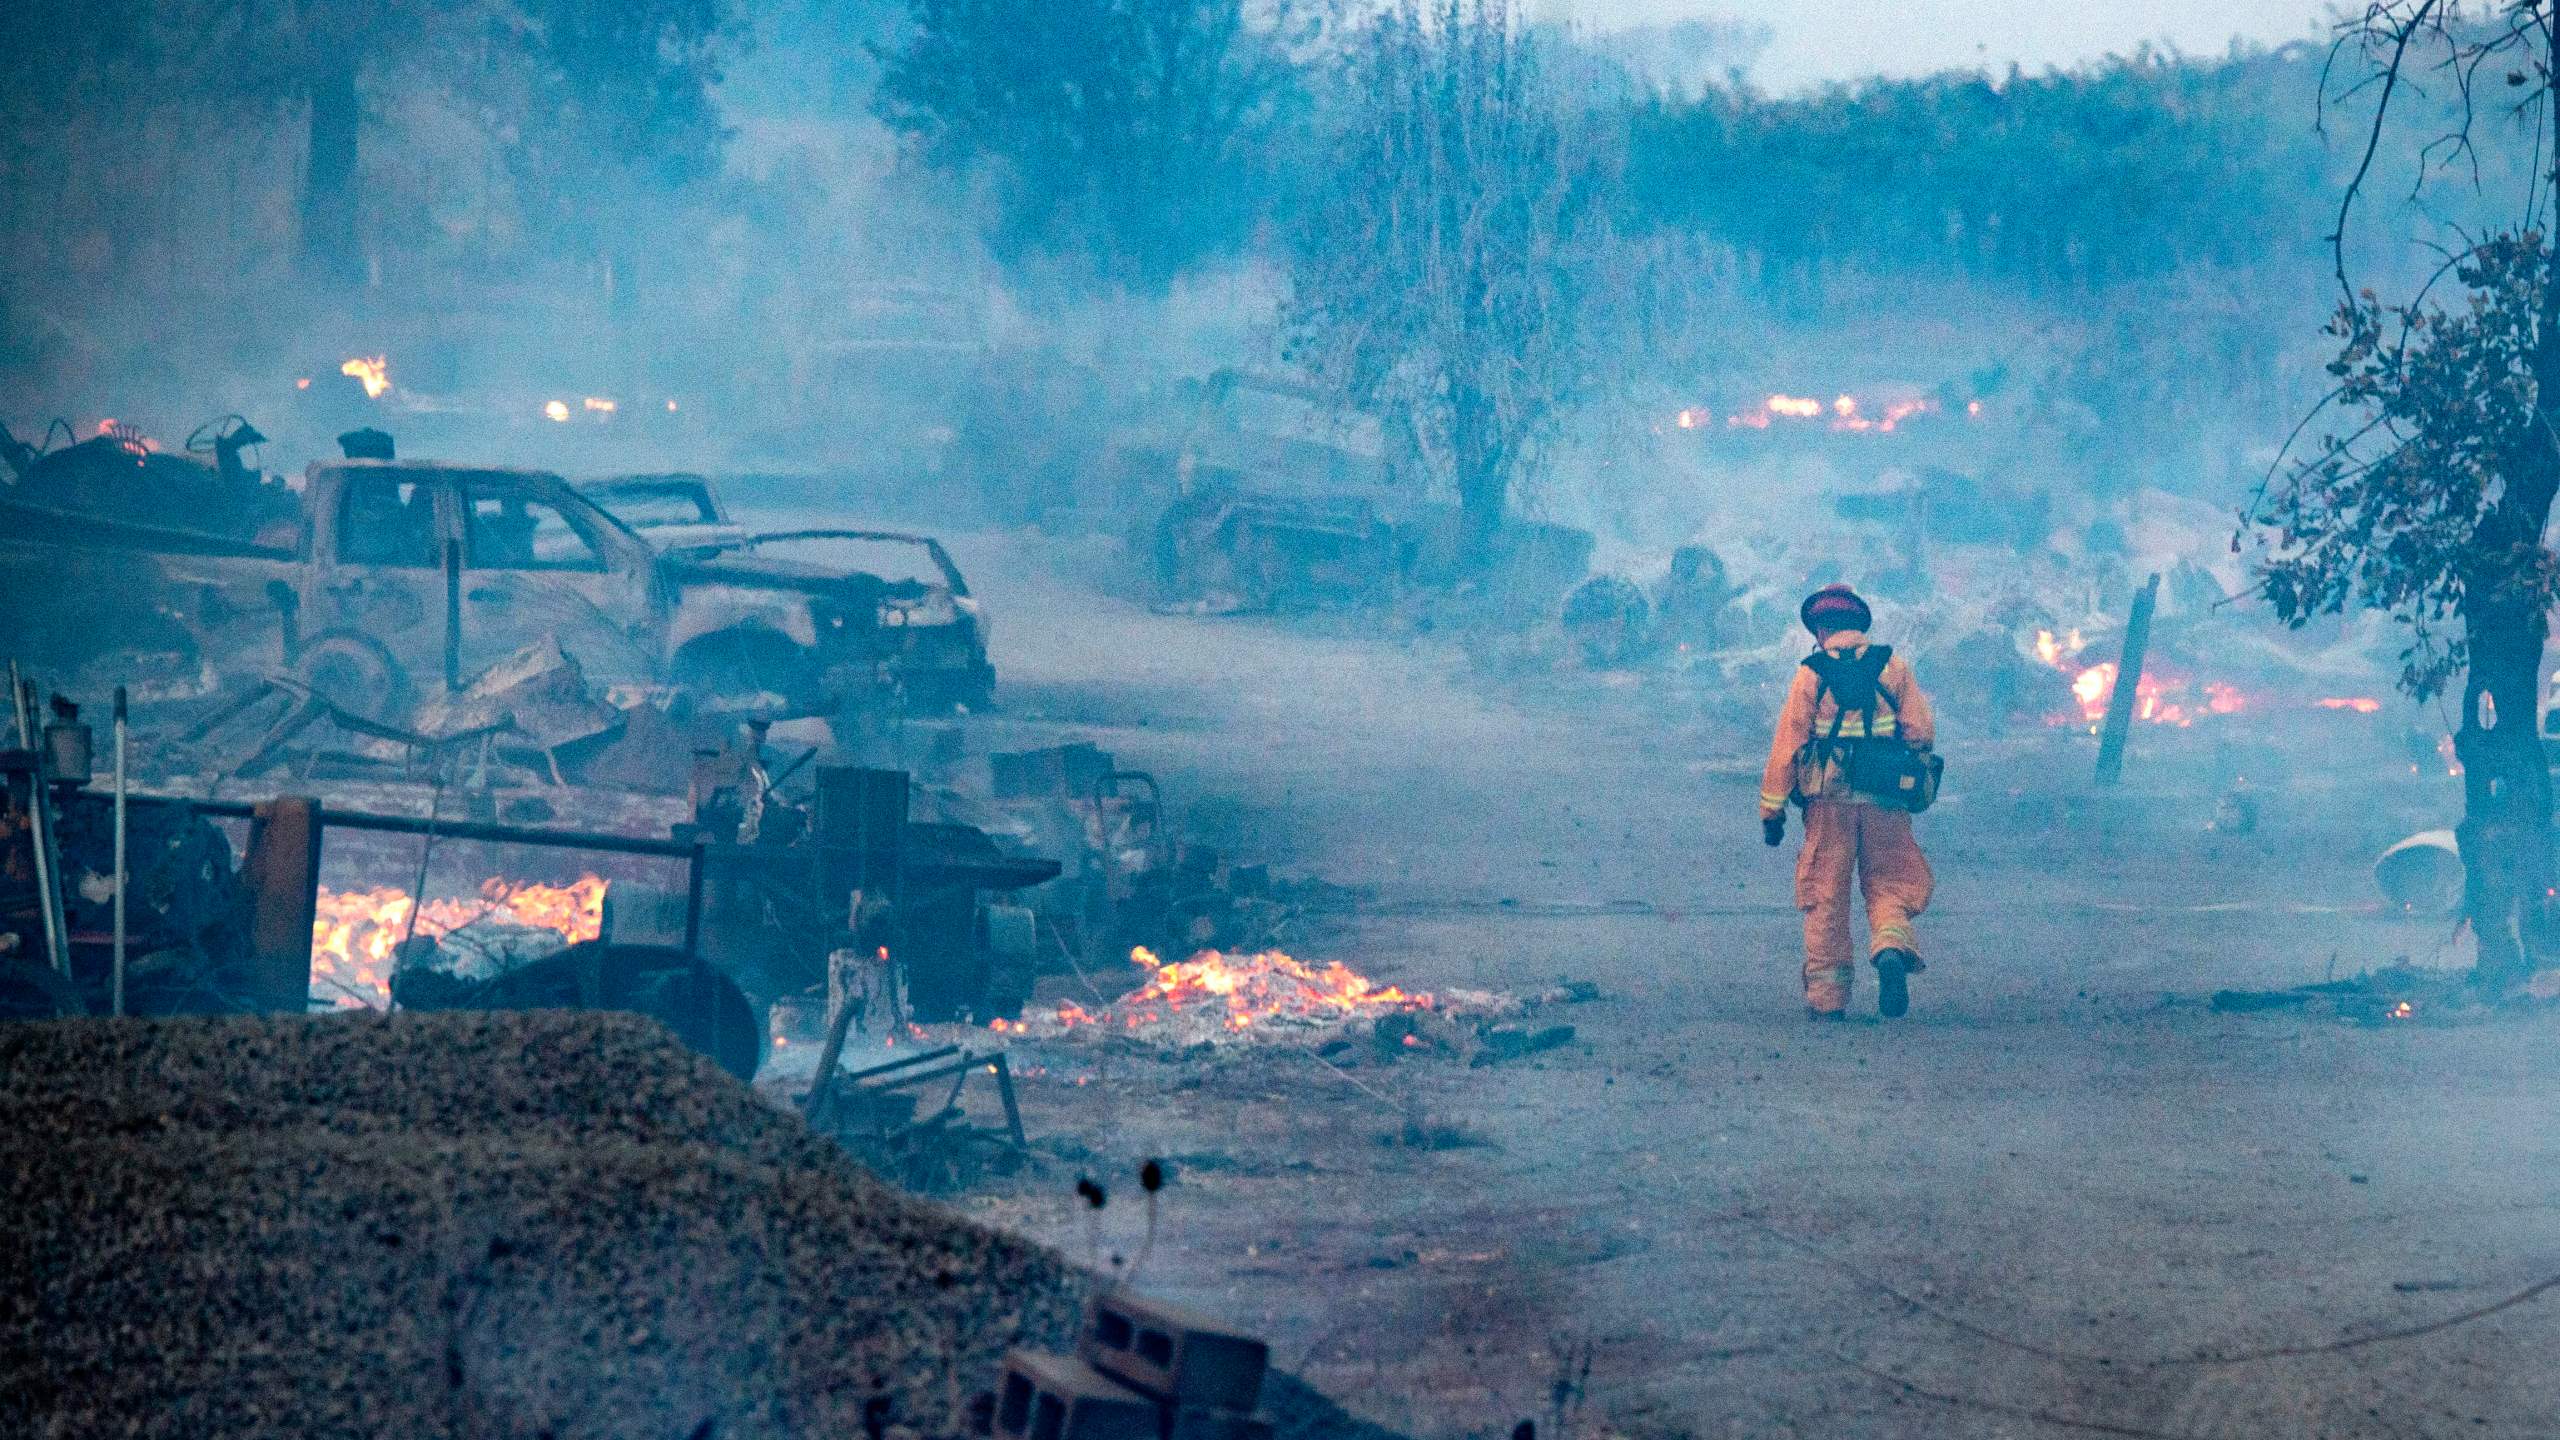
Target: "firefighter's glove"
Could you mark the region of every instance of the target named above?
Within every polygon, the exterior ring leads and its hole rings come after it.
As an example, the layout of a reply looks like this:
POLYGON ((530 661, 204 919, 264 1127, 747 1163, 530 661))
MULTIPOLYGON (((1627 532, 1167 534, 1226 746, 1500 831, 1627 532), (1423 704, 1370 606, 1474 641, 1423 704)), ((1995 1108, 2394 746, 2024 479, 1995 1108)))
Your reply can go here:
POLYGON ((1775 848, 1783 844, 1786 825, 1785 813, 1782 811, 1763 817, 1761 823, 1764 842, 1767 846, 1775 848))

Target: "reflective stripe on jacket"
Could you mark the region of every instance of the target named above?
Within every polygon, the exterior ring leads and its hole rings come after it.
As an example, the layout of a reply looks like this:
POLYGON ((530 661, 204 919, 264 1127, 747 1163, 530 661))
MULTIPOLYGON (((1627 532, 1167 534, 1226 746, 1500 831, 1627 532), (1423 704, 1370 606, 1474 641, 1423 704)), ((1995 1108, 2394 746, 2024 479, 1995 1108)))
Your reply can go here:
MULTIPOLYGON (((1758 805, 1763 817, 1781 812, 1796 788, 1796 756, 1813 738, 1828 738, 1839 709, 1835 697, 1824 691, 1816 704, 1821 682, 1810 668, 1799 665, 1796 670, 1773 736, 1758 805)), ((1885 665, 1877 681, 1885 697, 1876 708, 1875 736, 1897 735, 1915 747, 1934 744, 1934 717, 1928 698, 1918 685, 1910 665, 1897 653, 1885 665)), ((1830 653, 1854 658, 1867 650, 1867 636, 1861 631, 1841 631, 1825 637, 1822 647, 1830 653)), ((1840 738, 1869 738, 1861 716, 1852 713, 1841 725, 1840 738)))

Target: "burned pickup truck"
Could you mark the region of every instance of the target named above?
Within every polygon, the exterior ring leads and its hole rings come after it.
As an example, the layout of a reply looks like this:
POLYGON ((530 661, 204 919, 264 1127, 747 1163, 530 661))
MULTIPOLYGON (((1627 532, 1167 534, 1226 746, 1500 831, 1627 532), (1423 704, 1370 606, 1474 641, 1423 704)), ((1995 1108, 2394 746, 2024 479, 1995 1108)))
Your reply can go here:
MULTIPOLYGON (((136 643, 119 629, 127 611, 154 616, 207 660, 281 666, 346 710, 371 717, 398 713, 421 686, 470 674, 549 636, 599 684, 685 685, 706 708, 780 717, 868 712, 906 704, 908 594, 882 578, 732 550, 661 551, 552 473, 407 460, 345 460, 310 465, 299 494, 261 486, 296 502, 289 518, 248 535, 213 522, 206 508, 164 504, 149 524, 129 518, 136 496, 63 494, 22 485, 0 491, 0 570, 26 585, 96 606, 97 620, 40 637, 85 653, 53 657, 57 665, 118 658, 136 643)), ((149 484, 149 472, 136 468, 107 483, 149 484)))
POLYGON ((987 619, 945 546, 930 536, 884 529, 811 528, 756 532, 733 518, 711 480, 696 473, 630 474, 579 483, 578 489, 661 550, 683 563, 708 562, 772 566, 835 583, 879 587, 881 639, 907 705, 921 713, 991 705, 995 676, 987 651, 987 619))

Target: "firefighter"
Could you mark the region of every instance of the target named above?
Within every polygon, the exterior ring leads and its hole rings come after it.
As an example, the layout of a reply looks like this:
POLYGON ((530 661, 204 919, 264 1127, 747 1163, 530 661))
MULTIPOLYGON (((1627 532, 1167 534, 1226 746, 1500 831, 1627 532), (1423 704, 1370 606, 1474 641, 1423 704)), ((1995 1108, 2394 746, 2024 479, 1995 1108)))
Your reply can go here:
POLYGON ((1930 899, 1934 877, 1912 834, 1912 809, 1849 784, 1860 745, 1891 744, 1898 752, 1878 752, 1882 767, 1856 765, 1858 779, 1928 751, 1935 739, 1932 711, 1907 662, 1867 640, 1872 610, 1847 584, 1833 584, 1809 596, 1799 612, 1817 645, 1794 675, 1774 736, 1758 802, 1764 840, 1771 847, 1782 845, 1789 801, 1803 805, 1805 834, 1795 880, 1797 905, 1805 914, 1804 986, 1809 1020, 1842 1021, 1856 977, 1849 893, 1855 877, 1866 904, 1881 1016, 1900 1017, 1908 1008, 1907 977, 1924 969, 1912 923, 1930 899))

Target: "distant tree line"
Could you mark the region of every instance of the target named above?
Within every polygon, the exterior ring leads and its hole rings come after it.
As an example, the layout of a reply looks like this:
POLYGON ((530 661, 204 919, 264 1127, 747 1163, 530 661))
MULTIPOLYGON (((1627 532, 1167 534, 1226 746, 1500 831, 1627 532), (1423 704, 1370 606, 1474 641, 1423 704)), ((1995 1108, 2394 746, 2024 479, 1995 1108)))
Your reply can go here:
POLYGON ((1948 274, 2045 293, 2097 290, 2197 266, 2234 267, 2315 262, 2333 189, 2330 154, 2314 128, 2320 56, 2298 48, 2203 60, 2150 52, 2065 71, 1993 77, 1963 74, 1831 86, 1809 96, 1772 98, 1742 86, 1716 86, 1693 98, 1652 98, 1631 113, 1626 208, 1634 224, 1709 233, 1790 280, 1844 264, 1872 271, 1948 274))
MULTIPOLYGON (((1256 271, 1276 278, 1285 353, 1356 405, 1390 411, 1483 519, 1584 397, 1645 360, 1694 369, 1731 312, 1755 305, 1818 327, 1942 285, 2051 314, 2086 345, 2045 382, 2061 407, 2146 413, 2175 425, 2279 371, 2316 284, 2345 156, 2316 130, 2321 57, 2307 48, 2195 57, 2152 51, 2068 70, 1862 82, 1773 97, 1716 63, 1756 42, 1717 32, 1585 36, 1528 21, 1498 0, 59 0, 0 9, 0 372, 37 370, 66 315, 125 294, 139 319, 183 305, 314 304, 344 292, 460 293, 575 265, 624 307, 654 279, 672 337, 729 318, 743 373, 778 325, 818 335, 864 292, 863 264, 899 253, 901 212, 941 215, 1027 289, 1153 298, 1204 272, 1256 271)), ((2411 134, 2437 134, 2449 95, 2407 99, 2411 134)))

